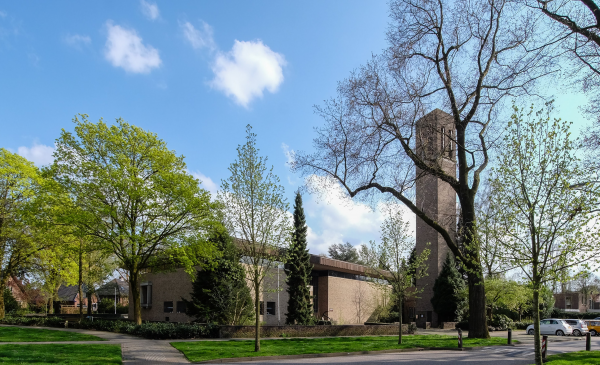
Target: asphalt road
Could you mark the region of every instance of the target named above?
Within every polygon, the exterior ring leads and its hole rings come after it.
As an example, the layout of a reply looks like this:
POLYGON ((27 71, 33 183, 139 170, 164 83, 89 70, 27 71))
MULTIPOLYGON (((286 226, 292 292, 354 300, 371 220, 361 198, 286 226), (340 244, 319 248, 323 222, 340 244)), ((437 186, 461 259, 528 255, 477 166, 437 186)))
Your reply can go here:
MULTIPOLYGON (((456 351, 440 350, 371 355, 365 355, 321 358, 284 360, 258 361, 242 362, 237 364, 348 364, 356 365, 377 364, 416 364, 420 365, 461 364, 466 363, 470 365, 525 365, 532 364, 534 358, 532 337, 518 333, 512 338, 516 337, 524 343, 514 346, 501 346, 487 347, 464 351, 456 351)), ((549 341, 548 354, 552 354, 585 350, 585 343, 584 338, 560 337, 552 336, 549 341)), ((592 349, 600 350, 600 337, 592 338, 592 349)))

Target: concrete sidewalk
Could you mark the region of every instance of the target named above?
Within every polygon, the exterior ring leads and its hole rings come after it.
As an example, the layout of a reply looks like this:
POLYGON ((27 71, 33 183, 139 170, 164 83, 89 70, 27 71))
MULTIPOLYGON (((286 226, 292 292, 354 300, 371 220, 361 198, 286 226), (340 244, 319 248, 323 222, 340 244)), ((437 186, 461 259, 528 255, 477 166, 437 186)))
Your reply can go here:
POLYGON ((44 327, 0 325, 2 327, 37 328, 37 329, 54 330, 80 333, 100 337, 106 341, 77 341, 43 342, 2 342, 0 345, 5 344, 108 344, 119 344, 122 350, 123 364, 188 364, 190 363, 183 354, 171 346, 168 340, 151 340, 129 335, 117 333, 100 331, 76 329, 44 327))

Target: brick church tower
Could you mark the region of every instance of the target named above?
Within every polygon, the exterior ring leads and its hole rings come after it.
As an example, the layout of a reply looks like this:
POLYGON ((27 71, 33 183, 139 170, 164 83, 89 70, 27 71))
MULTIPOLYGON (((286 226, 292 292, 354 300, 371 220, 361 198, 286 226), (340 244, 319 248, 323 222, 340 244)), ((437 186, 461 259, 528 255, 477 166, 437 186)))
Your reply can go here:
MULTIPOLYGON (((455 133, 453 120, 452 116, 438 109, 436 109, 420 119, 416 124, 416 152, 429 164, 438 166, 449 175, 456 176, 456 162, 455 133)), ((419 254, 427 247, 431 251, 427 261, 429 275, 417 280, 417 288, 423 289, 416 301, 416 307, 417 325, 421 328, 425 326, 425 322, 429 322, 433 328, 439 325, 437 316, 430 301, 433 295, 433 285, 441 271, 449 249, 445 241, 439 233, 417 217, 416 226, 416 250, 419 254)), ((450 185, 434 176, 426 174, 417 167, 416 194, 416 203, 418 208, 422 210, 430 217, 455 235, 457 223, 456 218, 456 194, 450 185)))

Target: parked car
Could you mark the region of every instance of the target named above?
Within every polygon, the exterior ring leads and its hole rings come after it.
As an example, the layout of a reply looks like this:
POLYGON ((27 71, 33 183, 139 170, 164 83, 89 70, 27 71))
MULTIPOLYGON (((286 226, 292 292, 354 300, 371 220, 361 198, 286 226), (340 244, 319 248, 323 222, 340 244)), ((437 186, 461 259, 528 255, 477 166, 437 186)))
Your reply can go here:
POLYGON ((581 336, 587 334, 589 330, 586 322, 582 320, 576 319, 568 319, 564 320, 573 328, 573 335, 576 336, 581 336))
MULTIPOLYGON (((548 319, 544 319, 540 321, 540 333, 543 335, 555 335, 559 336, 570 335, 573 333, 573 329, 565 320, 559 319, 552 318, 548 319)), ((527 334, 532 335, 534 334, 534 328, 533 324, 528 326, 526 330, 527 334)))
POLYGON ((588 320, 587 323, 588 328, 591 335, 594 336, 600 334, 600 320, 588 320))

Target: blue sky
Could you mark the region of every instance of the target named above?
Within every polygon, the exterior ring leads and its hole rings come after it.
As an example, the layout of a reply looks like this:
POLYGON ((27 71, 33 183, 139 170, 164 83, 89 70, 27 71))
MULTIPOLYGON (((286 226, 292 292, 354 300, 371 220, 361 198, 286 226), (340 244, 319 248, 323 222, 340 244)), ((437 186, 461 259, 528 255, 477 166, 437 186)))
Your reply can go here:
MULTIPOLYGON (((313 112, 313 106, 334 95, 337 82, 386 46, 387 2, 380 0, 358 1, 353 0, 285 2, 277 1, 132 1, 27 1, 0 1, 0 146, 16 151, 40 165, 50 162, 53 144, 61 129, 72 130, 71 118, 78 113, 88 114, 93 122, 101 118, 110 123, 117 117, 156 133, 176 152, 185 156, 189 169, 202 179, 205 187, 213 191, 228 174, 227 168, 236 156, 236 146, 244 142, 245 126, 250 123, 258 135, 258 143, 284 184, 290 203, 301 180, 286 168, 286 149, 311 150, 314 127, 323 123, 313 112)), ((317 197, 306 196, 305 203, 310 230, 309 245, 313 253, 324 252, 329 244, 348 241, 356 245, 377 238, 382 214, 335 196, 324 202, 317 197)), ((583 124, 576 107, 582 100, 579 95, 563 95, 558 100, 563 116, 583 124)))

